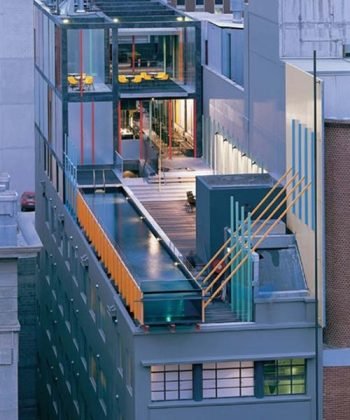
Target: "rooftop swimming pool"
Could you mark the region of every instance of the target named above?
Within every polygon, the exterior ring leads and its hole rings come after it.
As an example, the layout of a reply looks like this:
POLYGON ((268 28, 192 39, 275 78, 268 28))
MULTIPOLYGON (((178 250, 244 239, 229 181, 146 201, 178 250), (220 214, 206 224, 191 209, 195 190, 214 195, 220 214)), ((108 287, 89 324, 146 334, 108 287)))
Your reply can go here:
POLYGON ((136 205, 126 194, 122 188, 112 188, 103 193, 88 189, 84 189, 84 198, 100 224, 143 292, 143 301, 145 317, 145 323, 150 323, 199 322, 201 315, 201 288, 186 270, 179 262, 177 258, 158 236, 154 228, 136 205))

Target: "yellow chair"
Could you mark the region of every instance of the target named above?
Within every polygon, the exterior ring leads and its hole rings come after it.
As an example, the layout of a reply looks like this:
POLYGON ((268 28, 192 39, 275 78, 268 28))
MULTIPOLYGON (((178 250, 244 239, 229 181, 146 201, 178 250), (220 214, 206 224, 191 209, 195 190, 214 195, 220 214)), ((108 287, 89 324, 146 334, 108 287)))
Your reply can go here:
POLYGON ((68 76, 67 79, 69 86, 70 87, 73 89, 79 87, 79 81, 73 76, 68 76))
POLYGON ((169 79, 169 75, 165 73, 160 77, 158 77, 158 80, 164 81, 169 79))
POLYGON ((127 84, 129 82, 128 77, 127 79, 125 75, 119 75, 118 78, 118 82, 121 84, 127 84))
POLYGON ((153 79, 152 76, 145 72, 141 72, 140 75, 141 76, 143 80, 149 81, 153 79))
POLYGON ((168 76, 167 73, 163 72, 159 72, 159 74, 158 72, 156 76, 155 74, 155 78, 158 79, 162 79, 167 76, 168 76))
POLYGON ((86 75, 85 79, 83 80, 85 87, 89 89, 89 90, 94 89, 94 77, 91 75, 86 75))
POLYGON ((134 84, 139 84, 142 82, 142 78, 141 75, 137 75, 130 81, 134 84))

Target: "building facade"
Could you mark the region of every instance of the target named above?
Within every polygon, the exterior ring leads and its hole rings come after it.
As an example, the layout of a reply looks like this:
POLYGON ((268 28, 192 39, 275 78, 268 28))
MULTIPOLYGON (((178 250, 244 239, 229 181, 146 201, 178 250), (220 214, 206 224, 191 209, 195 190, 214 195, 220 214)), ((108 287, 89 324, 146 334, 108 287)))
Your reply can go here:
POLYGON ((33 191, 35 183, 34 178, 34 132, 32 123, 34 118, 34 83, 33 60, 33 39, 32 35, 33 23, 32 2, 21 2, 3 1, 0 7, 0 35, 2 40, 0 51, 1 84, 0 89, 0 171, 12 173, 12 187, 20 194, 24 191, 33 191), (20 166, 21 171, 14 170, 20 166))
MULTIPOLYGON (((323 113, 317 125, 323 129, 317 136, 323 140, 320 146, 324 153, 321 173, 324 183, 320 191, 323 201, 324 213, 319 216, 324 222, 324 238, 320 247, 325 258, 324 266, 320 270, 326 279, 325 302, 320 310, 323 314, 324 340, 324 418, 347 419, 350 406, 345 391, 349 367, 347 331, 348 319, 344 309, 347 305, 346 287, 348 252, 343 241, 347 231, 347 207, 343 200, 346 195, 348 150, 348 104, 349 68, 347 62, 350 14, 348 2, 340 0, 328 2, 322 0, 300 4, 296 1, 272 1, 267 3, 251 0, 245 5, 244 22, 243 59, 238 59, 242 64, 243 84, 226 75, 220 59, 211 62, 211 57, 217 57, 217 48, 209 48, 208 59, 204 67, 204 114, 209 123, 204 131, 209 140, 204 142, 204 150, 209 150, 207 159, 222 162, 222 158, 214 156, 226 154, 223 140, 227 138, 233 149, 231 160, 218 168, 225 171, 237 166, 252 173, 252 168, 248 163, 248 158, 271 173, 282 174, 288 164, 288 160, 284 160, 288 152, 288 139, 290 135, 289 118, 296 118, 312 131, 313 99, 313 88, 311 83, 305 85, 297 76, 290 85, 291 66, 307 75, 313 72, 313 50, 317 52, 317 75, 322 92, 317 108, 323 113), (220 86, 219 90, 213 90, 211 86, 220 86), (299 104, 300 112, 296 109, 295 104, 299 104), (307 103, 312 105, 307 109, 307 103)), ((204 27, 208 46, 223 42, 229 31, 233 40, 241 28, 229 28, 227 24, 212 19, 204 27)))
MULTIPOLYGON (((25 306, 19 307, 18 301, 23 303, 25 295, 30 299, 32 305, 36 305, 35 294, 35 279, 31 278, 32 295, 28 296, 28 289, 24 283, 26 279, 23 274, 27 265, 27 272, 36 273, 36 257, 42 246, 34 228, 34 218, 29 215, 17 215, 18 196, 16 192, 8 190, 8 181, 1 184, 2 189, 0 193, 0 315, 1 323, 0 346, 0 370, 1 376, 0 387, 1 391, 0 410, 0 417, 13 420, 20 418, 27 419, 36 419, 36 395, 35 391, 36 373, 36 350, 35 345, 36 335, 35 331, 36 327, 35 310, 25 314, 25 306), (32 268, 28 269, 28 264, 32 264, 32 268)), ((4 181, 3 173, 0 181, 4 181)))
POLYGON ((197 157, 202 155, 202 105, 200 53, 200 23, 161 4, 150 2, 97 1, 87 9, 78 11, 72 2, 61 5, 38 1, 35 5, 36 155, 37 229, 45 247, 40 258, 41 273, 39 291, 39 410, 42 419, 93 419, 114 418, 126 420, 231 417, 250 419, 263 418, 317 418, 318 389, 314 378, 317 372, 317 353, 315 343, 314 298, 309 290, 294 235, 287 234, 283 224, 260 250, 264 258, 256 258, 253 281, 250 256, 245 282, 225 299, 208 303, 211 295, 205 296, 203 287, 186 268, 173 250, 162 244, 159 233, 138 201, 121 185, 117 176, 120 166, 137 160, 139 173, 147 167, 156 172, 158 156, 197 157), (291 251, 296 268, 288 282, 283 282, 283 268, 291 251), (271 281, 270 270, 277 258, 271 281))

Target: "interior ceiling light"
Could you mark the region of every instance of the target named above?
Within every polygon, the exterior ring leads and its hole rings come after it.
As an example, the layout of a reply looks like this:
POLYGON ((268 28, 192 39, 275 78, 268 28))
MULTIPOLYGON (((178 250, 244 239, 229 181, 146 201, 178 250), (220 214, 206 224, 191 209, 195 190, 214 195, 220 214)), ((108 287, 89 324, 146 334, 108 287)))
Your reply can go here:
POLYGON ((117 18, 113 18, 113 22, 116 23, 120 22, 119 21, 119 19, 117 18))
POLYGON ((68 24, 70 22, 69 19, 65 18, 64 20, 63 18, 63 23, 66 24, 68 24))
POLYGON ((177 16, 177 21, 183 21, 183 17, 179 16, 178 18, 177 16))

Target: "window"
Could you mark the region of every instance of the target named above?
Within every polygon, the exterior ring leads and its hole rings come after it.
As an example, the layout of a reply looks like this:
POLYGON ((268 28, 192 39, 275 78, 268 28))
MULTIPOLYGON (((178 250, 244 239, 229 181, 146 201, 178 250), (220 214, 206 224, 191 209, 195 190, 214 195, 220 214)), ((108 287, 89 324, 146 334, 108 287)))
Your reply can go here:
POLYGON ((268 361, 263 363, 264 387, 264 396, 275 395, 305 394, 306 390, 306 363, 304 359, 284 359, 286 360, 268 361))
POLYGON ((106 377, 103 371, 101 370, 100 369, 99 376, 99 396, 100 402, 106 414, 106 410, 107 404, 106 406, 107 398, 107 382, 106 377))
POLYGON ((179 400, 192 399, 192 391, 193 387, 192 380, 192 365, 159 365, 151 367, 151 397, 152 401, 175 400, 179 400))
POLYGON ((80 329, 80 340, 79 347, 80 349, 81 359, 85 368, 87 367, 87 342, 86 337, 81 327, 80 329))
POLYGON ((100 334, 103 340, 105 341, 105 336, 103 328, 104 328, 105 317, 106 317, 104 304, 103 303, 100 297, 98 295, 97 300, 97 312, 96 316, 97 324, 100 334))
POLYGON ((211 363, 203 364, 203 398, 218 398, 231 397, 254 396, 254 363, 251 361, 246 361, 244 362, 233 362, 211 363))
POLYGON ((89 350, 89 375, 92 383, 96 391, 97 377, 97 365, 95 357, 91 348, 89 350))

